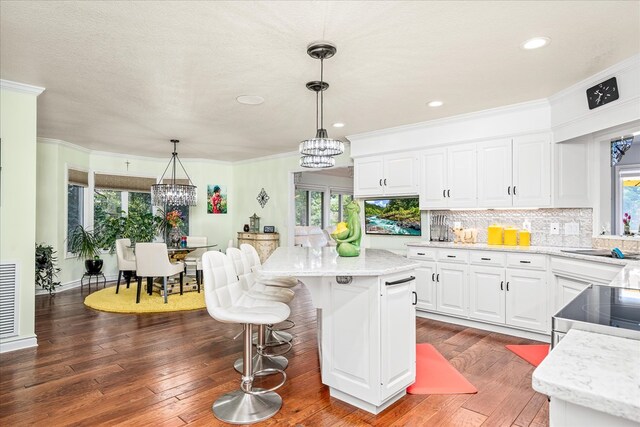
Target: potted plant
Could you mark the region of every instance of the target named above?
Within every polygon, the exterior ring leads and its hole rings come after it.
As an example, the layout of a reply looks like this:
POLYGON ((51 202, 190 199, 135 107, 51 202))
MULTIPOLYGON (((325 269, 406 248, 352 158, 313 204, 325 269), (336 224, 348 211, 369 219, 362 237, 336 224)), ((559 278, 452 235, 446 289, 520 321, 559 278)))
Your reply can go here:
POLYGON ((630 229, 631 215, 628 213, 624 213, 623 220, 622 219, 624 226, 624 235, 629 235, 631 234, 630 229))
POLYGON ((36 244, 35 267, 35 280, 36 284, 49 292, 49 295, 53 295, 56 287, 61 283, 54 281, 60 269, 56 266, 57 260, 56 253, 51 245, 36 244))
POLYGON ((69 251, 79 257, 85 259, 85 266, 87 274, 98 274, 102 271, 103 261, 99 256, 102 247, 99 239, 94 232, 86 229, 79 224, 73 231, 69 239, 69 251))

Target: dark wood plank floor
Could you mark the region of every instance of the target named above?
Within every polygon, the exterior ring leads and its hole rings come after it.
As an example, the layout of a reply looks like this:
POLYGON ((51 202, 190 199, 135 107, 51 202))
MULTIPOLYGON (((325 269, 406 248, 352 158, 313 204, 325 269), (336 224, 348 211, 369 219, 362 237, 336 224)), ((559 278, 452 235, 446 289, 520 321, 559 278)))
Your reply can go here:
MULTIPOLYGON (((221 394, 238 388, 239 375, 232 368, 233 361, 241 355, 243 341, 231 339, 240 330, 239 326, 219 323, 208 316, 206 311, 145 315, 126 315, 97 312, 82 305, 88 291, 70 290, 54 297, 36 296, 36 329, 39 347, 0 355, 0 426, 38 425, 56 426, 67 425, 220 425, 211 412, 211 404, 221 394)), ((290 361, 287 383, 279 391, 284 400, 283 408, 276 416, 260 425, 321 426, 544 426, 548 425, 548 405, 545 397, 533 391, 530 384, 533 367, 505 349, 504 344, 530 343, 523 339, 422 319, 417 320, 417 341, 431 343, 480 390, 476 395, 408 395, 377 417, 329 397, 328 389, 321 384, 317 354, 315 312, 306 289, 299 287, 292 308, 295 339, 294 349, 288 355, 290 361)))

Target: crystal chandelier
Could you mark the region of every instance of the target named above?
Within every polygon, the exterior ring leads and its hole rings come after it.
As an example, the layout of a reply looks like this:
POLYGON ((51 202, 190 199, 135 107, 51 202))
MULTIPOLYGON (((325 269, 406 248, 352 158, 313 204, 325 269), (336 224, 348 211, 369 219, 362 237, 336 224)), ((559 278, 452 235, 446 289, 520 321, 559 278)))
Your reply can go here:
POLYGON ((196 191, 196 187, 192 182, 178 156, 176 146, 179 141, 174 139, 170 141, 173 145, 173 151, 172 156, 160 179, 159 183, 151 186, 152 203, 156 206, 176 206, 185 205, 192 206, 196 205, 197 196, 196 191), (188 180, 188 184, 180 184, 176 183, 176 163, 179 163, 188 180), (170 183, 164 183, 163 179, 170 165, 172 168, 170 183))
POLYGON ((337 50, 334 45, 324 42, 310 44, 307 49, 307 53, 314 59, 320 59, 321 65, 321 80, 308 82, 305 86, 310 90, 316 92, 316 124, 317 132, 314 138, 307 139, 301 142, 299 147, 299 151, 301 155, 300 164, 302 167, 315 168, 323 168, 330 167, 335 165, 335 159, 332 157, 344 153, 344 145, 342 141, 330 138, 323 124, 323 93, 330 85, 324 81, 323 70, 323 60, 333 57, 337 50), (318 109, 318 96, 320 99, 320 106, 318 109))

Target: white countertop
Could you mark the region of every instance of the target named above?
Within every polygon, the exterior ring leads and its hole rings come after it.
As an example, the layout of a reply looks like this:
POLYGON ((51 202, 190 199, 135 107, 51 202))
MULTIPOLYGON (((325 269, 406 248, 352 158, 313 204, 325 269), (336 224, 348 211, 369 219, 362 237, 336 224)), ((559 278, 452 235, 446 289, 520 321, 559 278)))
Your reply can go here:
POLYGON ((359 257, 340 257, 337 253, 335 247, 310 248, 294 247, 280 247, 268 258, 262 266, 261 274, 268 276, 281 276, 285 275, 296 276, 377 276, 412 270, 419 267, 419 263, 386 250, 376 249, 362 249, 359 257))
POLYGON ((467 244, 448 242, 441 242, 422 241, 407 243, 407 246, 420 247, 426 247, 451 249, 496 251, 541 254, 584 260, 617 265, 624 265, 635 264, 640 266, 640 262, 636 261, 603 257, 597 257, 590 255, 585 255, 562 252, 564 250, 582 250, 591 248, 552 247, 550 246, 515 246, 493 245, 488 245, 484 243, 467 244))
POLYGON ((640 341, 571 329, 560 342, 535 370, 532 377, 532 385, 535 390, 548 396, 566 401, 616 416, 640 422, 640 341))

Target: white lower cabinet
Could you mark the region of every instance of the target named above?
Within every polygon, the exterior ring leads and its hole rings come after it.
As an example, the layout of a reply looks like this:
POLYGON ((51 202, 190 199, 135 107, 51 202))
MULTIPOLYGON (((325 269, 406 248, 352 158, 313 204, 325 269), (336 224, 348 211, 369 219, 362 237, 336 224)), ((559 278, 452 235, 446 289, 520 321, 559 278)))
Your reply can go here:
POLYGON ((510 325, 545 332, 547 329, 547 303, 546 272, 524 270, 508 269, 506 272, 506 281, 505 285, 506 295, 506 323, 510 325))
POLYGON ((436 301, 437 311, 443 313, 464 317, 468 316, 467 302, 468 276, 469 267, 466 265, 438 262, 436 270, 436 284, 437 290, 436 301))
POLYGON ((416 283, 417 303, 416 308, 424 310, 434 311, 437 309, 436 302, 436 262, 420 262, 420 267, 415 270, 416 283))
POLYGON ((498 323, 505 323, 505 293, 504 289, 505 279, 505 268, 478 266, 470 266, 469 273, 470 278, 469 283, 469 317, 473 319, 498 323))
POLYGON ((554 276, 555 278, 557 297, 557 301, 554 312, 558 311, 571 301, 581 292, 591 284, 587 281, 576 279, 570 277, 554 276))

